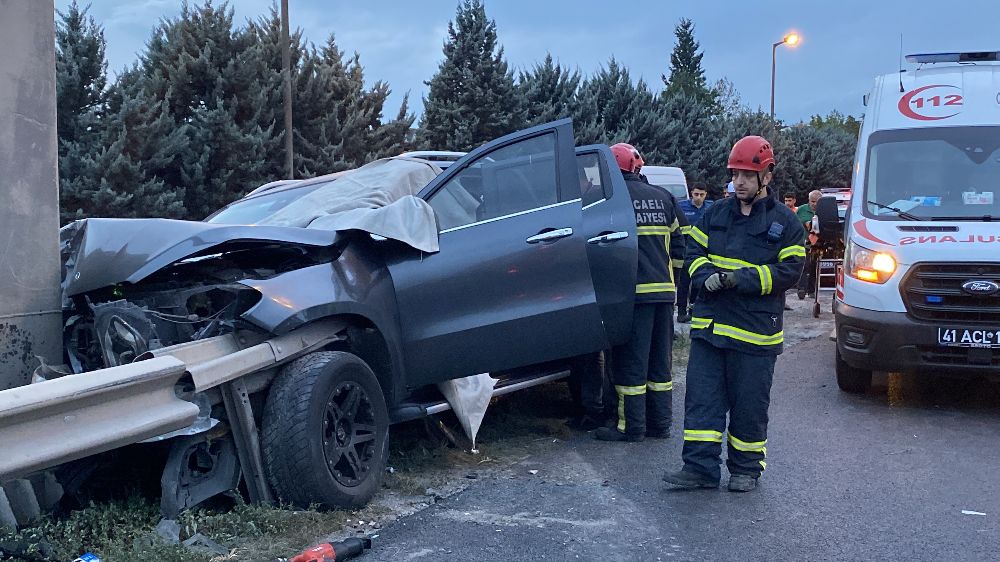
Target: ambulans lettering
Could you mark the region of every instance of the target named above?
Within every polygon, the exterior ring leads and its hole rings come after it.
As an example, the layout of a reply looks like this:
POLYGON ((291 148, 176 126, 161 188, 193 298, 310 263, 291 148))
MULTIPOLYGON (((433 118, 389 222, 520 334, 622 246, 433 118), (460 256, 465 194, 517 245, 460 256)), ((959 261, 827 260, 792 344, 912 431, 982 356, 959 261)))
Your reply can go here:
POLYGON ((942 236, 936 235, 932 235, 909 237, 904 237, 900 239, 900 245, 923 244, 950 243, 991 243, 1000 242, 1000 236, 994 235, 976 235, 970 234, 963 236, 957 236, 946 235, 942 236))
POLYGON ((637 225, 662 225, 668 223, 665 212, 665 204, 663 200, 655 199, 641 199, 637 200, 633 200, 633 206, 636 212, 636 221, 637 225))

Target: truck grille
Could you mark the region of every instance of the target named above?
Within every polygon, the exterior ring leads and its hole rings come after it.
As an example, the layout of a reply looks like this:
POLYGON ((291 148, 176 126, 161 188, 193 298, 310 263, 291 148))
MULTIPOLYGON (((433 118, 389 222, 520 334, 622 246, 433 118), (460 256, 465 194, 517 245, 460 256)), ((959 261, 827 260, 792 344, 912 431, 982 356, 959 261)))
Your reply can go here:
POLYGON ((914 266, 901 283, 901 291, 906 308, 912 317, 922 320, 989 324, 993 326, 1000 326, 1000 293, 988 296, 971 295, 962 290, 963 283, 972 280, 992 281, 1000 284, 1000 263, 927 263, 914 266))

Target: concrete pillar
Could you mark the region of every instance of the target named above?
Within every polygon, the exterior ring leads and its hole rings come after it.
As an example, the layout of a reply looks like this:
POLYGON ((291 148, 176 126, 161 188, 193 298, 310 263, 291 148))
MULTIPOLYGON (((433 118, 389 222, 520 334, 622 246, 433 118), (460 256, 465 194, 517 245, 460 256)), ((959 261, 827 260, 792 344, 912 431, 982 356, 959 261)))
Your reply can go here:
POLYGON ((60 280, 57 154, 55 99, 54 0, 0 0, 0 37, 3 41, 4 53, 0 58, 0 390, 26 384, 37 362, 35 356, 40 355, 52 363, 62 363, 61 319, 59 285, 60 280))

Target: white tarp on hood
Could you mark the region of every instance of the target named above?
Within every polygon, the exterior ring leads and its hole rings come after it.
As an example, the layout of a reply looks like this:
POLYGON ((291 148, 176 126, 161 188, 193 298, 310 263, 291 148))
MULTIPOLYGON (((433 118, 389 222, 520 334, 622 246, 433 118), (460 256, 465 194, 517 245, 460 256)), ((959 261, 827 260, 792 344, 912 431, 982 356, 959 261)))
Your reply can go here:
POLYGON ((437 223, 434 212, 427 202, 417 197, 417 193, 442 171, 439 167, 424 160, 397 157, 374 161, 304 196, 259 222, 260 225, 296 227, 327 230, 360 230, 402 242, 422 251, 435 252, 439 251, 437 223))

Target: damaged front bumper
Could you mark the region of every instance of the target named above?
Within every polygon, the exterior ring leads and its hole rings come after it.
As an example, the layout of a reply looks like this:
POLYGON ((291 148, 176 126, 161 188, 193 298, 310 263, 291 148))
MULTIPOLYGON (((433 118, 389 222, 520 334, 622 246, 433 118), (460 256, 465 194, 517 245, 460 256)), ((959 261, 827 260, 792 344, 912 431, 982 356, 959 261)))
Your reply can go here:
POLYGON ((236 333, 168 347, 145 353, 132 363, 89 372, 84 376, 72 375, 0 392, 0 481, 16 478, 60 464, 187 428, 199 418, 199 407, 192 399, 195 393, 210 393, 228 383, 254 373, 262 373, 260 388, 265 387, 276 366, 340 339, 344 324, 334 320, 313 323, 284 335, 253 344, 253 334, 236 333))

